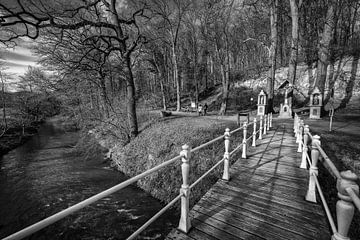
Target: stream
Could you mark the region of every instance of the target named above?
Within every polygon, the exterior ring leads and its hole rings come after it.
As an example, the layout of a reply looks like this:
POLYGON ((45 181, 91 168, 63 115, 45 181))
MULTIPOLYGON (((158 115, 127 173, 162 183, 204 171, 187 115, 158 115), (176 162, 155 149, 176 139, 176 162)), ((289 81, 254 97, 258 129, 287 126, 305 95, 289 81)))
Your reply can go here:
MULTIPOLYGON (((101 152, 86 161, 72 150, 79 138, 79 134, 75 132, 65 132, 55 120, 49 120, 40 127, 39 132, 23 145, 11 151, 0 158, 0 238, 5 237, 83 200, 117 184, 127 179, 123 174, 108 167, 108 163, 104 163, 103 156, 101 152)), ((32 235, 26 239, 124 239, 132 233, 161 209, 163 204, 136 186, 129 186, 55 223, 32 235)), ((140 239, 163 239, 170 230, 178 223, 178 219, 174 211, 168 211, 141 234, 140 239)))

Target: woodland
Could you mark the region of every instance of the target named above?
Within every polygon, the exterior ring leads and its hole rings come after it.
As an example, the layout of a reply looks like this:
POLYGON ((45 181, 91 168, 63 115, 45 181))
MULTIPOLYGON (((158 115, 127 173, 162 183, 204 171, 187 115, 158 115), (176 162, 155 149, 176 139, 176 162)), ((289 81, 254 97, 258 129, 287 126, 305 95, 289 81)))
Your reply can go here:
MULTIPOLYGON (((31 67, 18 83, 25 100, 31 97, 33 105, 39 107, 38 103, 53 99, 54 107, 61 104, 61 113, 74 117, 84 126, 103 123, 116 125, 128 142, 139 134, 139 119, 142 109, 170 109, 181 111, 190 103, 184 101, 190 99, 198 104, 201 97, 215 87, 222 90, 217 111, 221 116, 227 113, 230 88, 234 82, 241 82, 267 71, 268 112, 273 111, 275 71, 280 67, 288 66, 288 81, 294 85, 302 84, 296 77, 297 65, 304 62, 310 70, 316 66, 317 72, 309 77, 309 93, 316 85, 324 94, 325 103, 329 100, 331 91, 339 77, 335 69, 336 62, 347 56, 353 56, 356 67, 360 53, 359 37, 360 33, 359 0, 291 0, 285 1, 275 0, 104 0, 0 0, 0 42, 3 47, 14 47, 26 38, 34 41, 33 51, 39 56, 41 67, 31 67)), ((348 84, 341 107, 345 107, 351 97, 356 80, 355 76, 348 84)), ((3 77, 2 104, 6 102, 3 77)), ((32 107, 25 110, 30 114, 32 107)))

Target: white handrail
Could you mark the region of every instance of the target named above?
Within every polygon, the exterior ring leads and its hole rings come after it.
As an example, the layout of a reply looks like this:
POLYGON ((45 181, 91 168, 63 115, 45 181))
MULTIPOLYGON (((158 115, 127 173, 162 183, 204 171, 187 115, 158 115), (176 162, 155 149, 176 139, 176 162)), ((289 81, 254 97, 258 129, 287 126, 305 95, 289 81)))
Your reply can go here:
POLYGON ((182 194, 180 194, 176 197, 169 203, 156 214, 144 224, 136 231, 127 238, 127 240, 131 240, 136 238, 141 232, 159 217, 167 210, 179 200, 182 196, 182 194))
MULTIPOLYGON (((122 189, 134 183, 140 179, 149 175, 183 158, 183 156, 179 155, 152 168, 142 173, 108 189, 93 196, 55 214, 23 229, 3 239, 4 240, 8 240, 21 239, 30 235, 56 222, 81 209, 97 201, 122 189)), ((148 226, 181 198, 185 194, 181 193, 176 197, 149 220, 127 239, 133 239, 137 236, 148 226)), ((218 162, 210 169, 193 183, 189 188, 193 188, 197 184, 226 159, 223 158, 218 162)), ((224 134, 201 145, 189 151, 192 153, 197 151, 224 138, 224 134)), ((244 125, 230 132, 232 134, 244 129, 244 125)), ((239 149, 244 143, 242 143, 232 151, 229 155, 231 155, 239 149)), ((255 123, 249 123, 245 126, 249 126, 255 123)), ((252 134, 246 141, 253 137, 252 134)))
POLYGON ((119 184, 93 196, 55 214, 23 229, 3 239, 4 240, 10 240, 21 239, 30 235, 54 223, 75 212, 95 202, 116 192, 134 183, 140 179, 151 174, 152 173, 157 171, 162 168, 175 162, 176 161, 181 159, 181 156, 177 156, 146 171, 119 184))
POLYGON ((211 168, 206 172, 192 184, 188 187, 191 189, 194 187, 204 178, 218 166, 226 159, 224 158, 223 158, 218 162, 211 168))
POLYGON ((230 132, 231 135, 243 129, 245 127, 243 126, 241 127, 240 127, 230 132))
MULTIPOLYGON (((312 143, 310 175, 308 191, 305 198, 309 201, 316 202, 315 193, 315 185, 319 193, 322 202, 333 233, 332 238, 333 240, 349 239, 347 236, 354 212, 354 207, 351 205, 354 204, 360 212, 360 199, 358 195, 359 187, 356 183, 357 175, 350 171, 344 171, 340 173, 339 171, 324 151, 321 146, 320 136, 312 136, 307 126, 307 130, 303 133, 310 137, 312 143), (338 227, 337 229, 329 209, 317 178, 318 170, 317 164, 320 153, 324 160, 323 164, 327 164, 329 172, 336 176, 337 182, 337 187, 339 200, 336 206, 336 212, 338 227)), ((294 131, 298 134, 302 134, 301 127, 300 119, 296 114, 294 122, 294 131)), ((303 154, 302 157, 302 162, 300 167, 304 168, 304 156, 310 164, 310 159, 306 149, 308 149, 305 145, 302 149, 303 154)), ((304 144, 308 144, 308 140, 305 140, 304 144)), ((299 150, 302 144, 299 142, 299 150)))
POLYGON ((330 169, 336 177, 337 179, 341 178, 340 173, 336 167, 330 159, 325 152, 321 147, 320 145, 316 144, 317 147, 322 156, 330 168, 330 169))
POLYGON ((332 230, 333 234, 337 232, 337 229, 332 216, 331 214, 328 206, 324 196, 320 185, 318 181, 317 176, 316 174, 313 174, 318 191, 326 213, 328 219, 332 230))

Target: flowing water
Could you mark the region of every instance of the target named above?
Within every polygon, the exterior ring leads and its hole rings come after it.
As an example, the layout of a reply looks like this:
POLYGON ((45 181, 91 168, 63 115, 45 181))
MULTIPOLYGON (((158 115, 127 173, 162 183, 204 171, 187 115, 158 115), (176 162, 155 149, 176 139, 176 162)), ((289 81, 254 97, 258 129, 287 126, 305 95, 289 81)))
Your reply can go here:
MULTIPOLYGON (((0 238, 7 236, 70 206, 119 183, 127 179, 124 175, 109 168, 103 161, 103 156, 101 152, 96 156, 86 161, 71 150, 80 136, 75 132, 65 132, 53 121, 48 121, 40 129, 38 134, 33 137, 25 144, 4 155, 0 160, 0 238)), ((27 239, 123 239, 127 237, 164 206, 160 202, 135 186, 130 186, 89 206, 32 235, 27 239)), ((175 225, 178 218, 170 211, 145 230, 141 239, 162 239, 166 233, 175 225)))

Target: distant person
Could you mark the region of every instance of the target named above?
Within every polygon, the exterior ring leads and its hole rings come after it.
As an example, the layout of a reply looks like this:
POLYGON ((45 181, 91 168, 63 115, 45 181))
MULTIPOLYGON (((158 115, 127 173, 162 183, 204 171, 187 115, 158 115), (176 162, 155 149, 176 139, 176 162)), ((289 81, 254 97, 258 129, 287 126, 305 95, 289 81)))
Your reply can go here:
POLYGON ((203 108, 204 116, 207 114, 208 105, 205 103, 203 108))
POLYGON ((199 103, 198 110, 199 115, 200 117, 203 113, 203 106, 200 104, 199 103))

